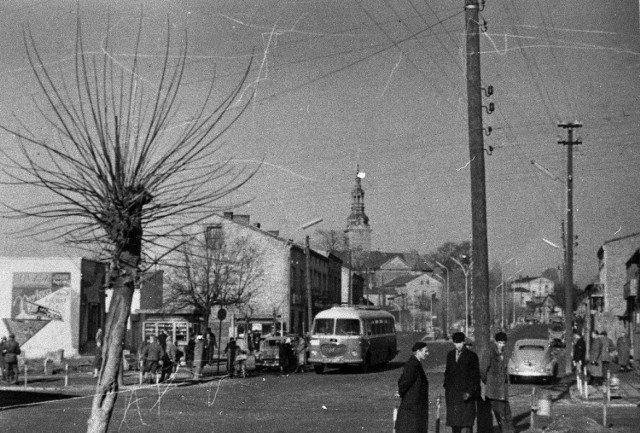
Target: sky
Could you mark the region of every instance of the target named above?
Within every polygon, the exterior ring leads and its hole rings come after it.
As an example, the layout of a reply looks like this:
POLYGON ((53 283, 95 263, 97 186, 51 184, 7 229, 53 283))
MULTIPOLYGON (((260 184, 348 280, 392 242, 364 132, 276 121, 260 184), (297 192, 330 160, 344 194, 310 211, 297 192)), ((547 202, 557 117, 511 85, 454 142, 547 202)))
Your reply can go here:
MULTIPOLYGON (((229 91, 250 64, 251 72, 238 104, 254 90, 256 95, 241 120, 224 136, 225 154, 236 164, 260 168, 252 180, 221 205, 252 200, 233 212, 247 214, 264 228, 298 240, 307 234, 300 226, 319 217, 324 221, 308 230, 344 230, 358 166, 364 174, 365 210, 370 219, 374 250, 431 252, 444 242, 471 239, 470 185, 464 68, 464 0, 378 0, 94 1, 58 0, 4 0, 0 6, 0 114, 4 124, 17 125, 17 119, 47 133, 32 100, 42 101, 25 54, 22 28, 29 28, 45 63, 63 77, 72 73, 76 22, 79 15, 87 50, 100 54, 107 34, 116 60, 126 63, 142 16, 142 49, 146 64, 138 79, 152 87, 157 80, 168 27, 172 38, 172 54, 187 40, 188 56, 182 103, 187 111, 190 101, 203 94, 214 71, 220 96, 229 91)), ((493 86, 494 94, 484 100, 496 104, 494 113, 484 114, 483 123, 493 131, 485 137, 486 157, 489 264, 505 263, 505 274, 537 275, 562 263, 562 252, 542 239, 561 247, 561 220, 566 217, 566 148, 557 142, 568 138, 559 123, 578 121, 584 126, 576 134, 583 143, 574 147, 575 278, 581 287, 597 276, 597 249, 607 240, 639 232, 640 199, 637 185, 640 121, 640 41, 637 1, 606 0, 585 4, 584 0, 489 0, 481 14, 487 30, 480 38, 483 87, 493 86), (544 174, 532 161, 560 179, 544 174)), ((61 246, 15 235, 34 223, 28 220, 2 220, 1 256, 59 255, 72 253, 61 246)), ((0 201, 13 205, 52 198, 20 187, 2 185, 0 201)), ((2 131, 0 145, 15 146, 15 139, 2 131)))

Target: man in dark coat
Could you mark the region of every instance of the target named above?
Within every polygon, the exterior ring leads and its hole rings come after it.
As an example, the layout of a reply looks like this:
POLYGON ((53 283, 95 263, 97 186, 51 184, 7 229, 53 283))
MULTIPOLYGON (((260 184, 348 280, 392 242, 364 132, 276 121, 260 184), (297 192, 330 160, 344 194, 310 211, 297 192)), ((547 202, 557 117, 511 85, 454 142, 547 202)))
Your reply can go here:
POLYGON ((7 371, 6 377, 7 381, 11 384, 17 384, 19 371, 18 368, 18 355, 22 354, 19 344, 15 340, 15 335, 10 333, 8 340, 3 344, 2 348, 2 352, 4 359, 5 367, 7 371))
POLYGON ((578 330, 574 328, 573 333, 573 337, 574 345, 573 343, 572 361, 574 368, 581 372, 582 368, 585 364, 586 352, 586 345, 584 340, 578 330))
POLYGON ((412 348, 413 353, 405 364, 401 376, 398 381, 398 392, 401 398, 401 403, 399 408, 395 425, 395 429, 396 433, 424 433, 428 432, 428 399, 429 383, 421 364, 428 354, 427 344, 423 342, 416 342, 412 348))
POLYGON ((476 399, 479 395, 480 385, 479 357, 465 346, 465 335, 461 332, 455 332, 452 337, 455 349, 448 353, 447 358, 444 379, 445 394, 447 413, 446 424, 451 427, 453 433, 471 433, 475 422, 476 414, 476 399))
POLYGON ((505 351, 507 336, 504 332, 499 332, 494 336, 495 342, 488 352, 483 358, 481 373, 481 379, 485 386, 485 396, 489 401, 494 415, 500 428, 501 433, 514 433, 512 414, 508 398, 508 378, 507 365, 508 361, 505 351))

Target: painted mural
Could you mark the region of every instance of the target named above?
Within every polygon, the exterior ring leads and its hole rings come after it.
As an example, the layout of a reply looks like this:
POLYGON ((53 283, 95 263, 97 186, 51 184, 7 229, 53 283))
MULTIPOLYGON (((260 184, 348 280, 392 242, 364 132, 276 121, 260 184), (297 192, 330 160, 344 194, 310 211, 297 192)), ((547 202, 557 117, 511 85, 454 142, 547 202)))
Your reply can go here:
POLYGON ((18 320, 62 320, 61 310, 68 301, 71 278, 71 273, 24 272, 14 272, 13 276, 12 289, 12 303, 11 318, 18 320))

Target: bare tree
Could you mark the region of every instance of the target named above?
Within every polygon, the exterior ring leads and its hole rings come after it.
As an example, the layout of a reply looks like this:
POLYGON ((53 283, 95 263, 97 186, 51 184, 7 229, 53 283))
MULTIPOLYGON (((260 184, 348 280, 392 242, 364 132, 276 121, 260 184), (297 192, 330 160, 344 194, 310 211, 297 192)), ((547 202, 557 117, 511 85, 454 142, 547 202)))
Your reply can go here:
POLYGON ((238 84, 224 98, 214 98, 214 78, 200 105, 190 100, 191 114, 180 111, 179 99, 187 58, 186 41, 181 45, 177 56, 171 53, 170 26, 167 22, 166 48, 161 58, 160 76, 155 84, 142 77, 144 57, 139 52, 142 30, 142 17, 130 60, 117 59, 106 36, 101 54, 90 53, 85 48, 79 19, 76 34, 74 73, 53 74, 41 56, 29 29, 24 31, 25 51, 45 102, 35 105, 43 124, 34 126, 16 118, 16 126, 1 126, 17 138, 17 149, 1 149, 5 159, 4 169, 23 196, 29 196, 25 189, 44 190, 49 196, 45 201, 20 208, 10 207, 10 215, 16 218, 33 217, 43 220, 34 226, 38 234, 55 233, 49 239, 61 239, 79 245, 101 245, 104 258, 109 262, 107 285, 114 289, 105 326, 102 367, 88 425, 88 432, 106 432, 118 393, 118 372, 122 358, 122 348, 135 285, 141 270, 143 248, 157 247, 186 225, 193 224, 216 209, 215 203, 244 184, 255 172, 219 159, 219 139, 245 111, 247 100, 239 107, 235 106, 249 72, 249 66, 238 84))
POLYGON ((194 237, 188 242, 183 244, 174 255, 172 262, 174 268, 167 273, 168 287, 165 303, 174 309, 193 307, 204 319, 205 327, 209 322, 212 306, 244 306, 250 301, 264 272, 262 265, 262 251, 246 237, 220 238, 215 242, 203 237, 194 237))
POLYGON ((347 235, 342 231, 331 229, 333 230, 316 230, 316 232, 320 238, 319 242, 321 250, 322 248, 330 252, 345 251, 347 248, 347 235))

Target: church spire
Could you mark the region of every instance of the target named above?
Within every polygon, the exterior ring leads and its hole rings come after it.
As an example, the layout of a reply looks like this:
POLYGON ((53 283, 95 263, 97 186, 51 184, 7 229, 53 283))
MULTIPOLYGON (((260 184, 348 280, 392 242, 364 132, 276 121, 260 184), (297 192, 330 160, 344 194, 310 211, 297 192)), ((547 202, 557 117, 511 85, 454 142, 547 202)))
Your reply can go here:
POLYGON ((370 251, 371 247, 371 233, 372 229, 369 225, 369 219, 365 212, 364 199, 365 193, 362 187, 362 180, 365 176, 365 173, 360 171, 358 164, 357 169, 354 187, 351 194, 352 198, 351 211, 347 221, 347 228, 346 232, 349 239, 350 249, 361 249, 365 251, 370 251))

